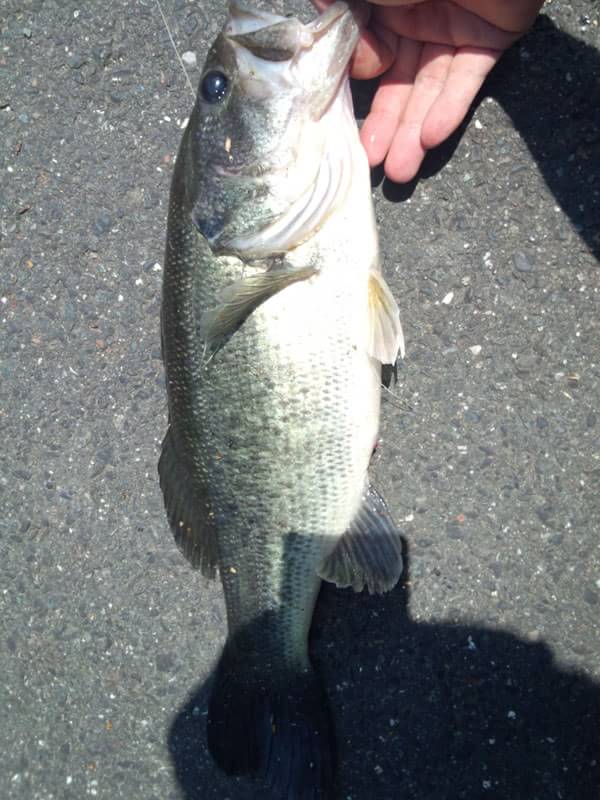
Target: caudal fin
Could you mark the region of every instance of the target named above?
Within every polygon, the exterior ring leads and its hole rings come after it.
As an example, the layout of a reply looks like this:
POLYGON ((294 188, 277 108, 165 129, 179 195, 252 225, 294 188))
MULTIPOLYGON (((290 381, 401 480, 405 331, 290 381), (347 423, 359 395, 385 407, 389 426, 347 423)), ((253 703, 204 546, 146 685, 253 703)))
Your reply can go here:
POLYGON ((209 750, 219 767, 229 774, 254 774, 268 783, 274 800, 329 800, 332 796, 333 767, 331 727, 324 693, 316 675, 312 670, 303 672, 279 671, 275 674, 252 667, 231 655, 226 648, 216 673, 209 708, 207 729, 209 750))

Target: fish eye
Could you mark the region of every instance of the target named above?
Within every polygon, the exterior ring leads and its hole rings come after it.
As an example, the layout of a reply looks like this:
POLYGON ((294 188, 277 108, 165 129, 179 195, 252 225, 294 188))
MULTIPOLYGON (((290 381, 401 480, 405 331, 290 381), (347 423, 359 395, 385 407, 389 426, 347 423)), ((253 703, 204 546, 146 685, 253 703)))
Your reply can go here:
POLYGON ((203 77, 200 88, 202 99, 208 103, 217 103, 223 100, 227 93, 229 81, 226 75, 217 70, 211 70, 203 77))

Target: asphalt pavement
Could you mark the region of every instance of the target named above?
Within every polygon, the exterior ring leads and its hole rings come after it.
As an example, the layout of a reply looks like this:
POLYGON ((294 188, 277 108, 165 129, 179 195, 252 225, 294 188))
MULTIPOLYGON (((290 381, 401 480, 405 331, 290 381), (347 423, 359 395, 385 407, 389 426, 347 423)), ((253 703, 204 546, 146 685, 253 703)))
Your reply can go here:
MULTIPOLYGON (((403 531, 408 565, 402 586, 383 598, 324 588, 316 611, 312 648, 329 696, 338 734, 338 800, 596 800, 600 795, 600 408, 599 264, 600 250, 600 9, 595 2, 553 0, 529 34, 503 58, 459 133, 429 156, 416 182, 394 187, 376 170, 372 180, 386 276, 401 309, 408 353, 383 404, 382 439, 372 472, 403 531)), ((204 732, 207 680, 224 638, 225 622, 221 588, 191 570, 171 540, 155 473, 166 408, 159 339, 161 268, 169 183, 174 157, 192 97, 154 1, 3 0, 0 10, 0 644, 0 797, 12 799, 239 800, 267 796, 258 786, 221 775, 207 755, 204 732)), ((224 3, 163 0, 163 10, 195 83, 205 54, 224 18, 224 3)), ((364 115, 371 86, 358 87, 357 112, 364 115)))

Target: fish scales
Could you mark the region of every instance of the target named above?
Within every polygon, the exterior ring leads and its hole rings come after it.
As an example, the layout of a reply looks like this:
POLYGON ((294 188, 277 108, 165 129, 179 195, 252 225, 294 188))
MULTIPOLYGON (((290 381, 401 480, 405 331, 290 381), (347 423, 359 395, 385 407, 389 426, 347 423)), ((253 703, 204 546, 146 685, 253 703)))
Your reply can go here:
MULTIPOLYGON (((183 208, 176 200, 171 203, 163 312, 163 332, 169 366, 169 389, 172 426, 185 439, 188 456, 200 481, 207 475, 215 487, 211 498, 215 515, 227 518, 219 542, 219 562, 237 570, 223 573, 232 592, 250 564, 240 565, 241 558, 249 558, 253 574, 249 598, 279 604, 282 532, 305 533, 305 544, 298 556, 318 587, 317 569, 324 547, 347 530, 360 502, 365 473, 376 435, 380 377, 375 364, 366 353, 359 332, 366 324, 368 263, 355 270, 356 248, 335 246, 338 254, 330 274, 325 272, 310 284, 297 284, 265 302, 245 323, 243 335, 237 335, 207 362, 202 341, 196 334, 197 322, 204 309, 213 305, 221 289, 243 274, 245 265, 229 257, 216 258, 207 246, 200 251, 198 236, 183 208), (365 319, 361 327, 357 318, 361 311, 365 319)), ((320 242, 309 242, 298 248, 297 261, 326 255, 328 231, 322 230, 320 242)), ((347 219, 348 229, 360 230, 365 249, 364 208, 351 206, 355 219, 347 219)), ((304 593, 304 587, 290 588, 284 607, 287 614, 304 593)), ((230 615, 230 625, 256 611, 237 608, 230 615)), ((292 625, 289 633, 303 638, 309 619, 297 631, 292 625)))
POLYGON ((180 147, 173 178, 169 212, 162 306, 162 336, 170 416, 159 468, 170 523, 185 554, 207 574, 220 573, 227 607, 228 637, 216 674, 209 710, 209 746, 219 765, 231 773, 257 773, 266 778, 275 797, 298 800, 331 796, 330 726, 321 687, 308 659, 308 632, 321 579, 378 592, 392 587, 401 572, 401 542, 381 499, 368 484, 367 469, 378 431, 381 363, 394 361, 402 339, 396 307, 379 272, 378 249, 367 162, 359 142, 346 75, 348 61, 358 35, 358 25, 344 3, 338 3, 310 25, 232 5, 229 22, 209 55, 200 92, 180 147), (282 108, 280 92, 269 92, 269 80, 291 85, 292 100, 282 108), (333 89, 319 89, 325 63, 333 89), (268 74, 257 90, 257 65, 268 74), (291 84, 294 68, 304 76, 291 84), (242 101, 253 106, 245 118, 242 101))

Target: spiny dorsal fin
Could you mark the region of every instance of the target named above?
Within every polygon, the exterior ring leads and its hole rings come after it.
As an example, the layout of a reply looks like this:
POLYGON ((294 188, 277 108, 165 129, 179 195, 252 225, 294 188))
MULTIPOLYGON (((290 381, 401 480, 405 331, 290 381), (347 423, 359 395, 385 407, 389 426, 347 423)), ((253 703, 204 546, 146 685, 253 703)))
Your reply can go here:
POLYGON ((356 591, 361 591, 366 586, 371 594, 388 591, 394 587, 400 578, 403 569, 402 554, 402 540, 383 498, 369 485, 366 489, 362 504, 352 524, 323 563, 318 572, 320 577, 341 587, 351 587, 356 591))
POLYGON ((175 440, 170 426, 164 438, 158 466, 161 487, 168 518, 176 543, 194 568, 200 568, 203 574, 210 578, 215 578, 217 567, 217 554, 216 533, 211 521, 211 512, 207 493, 200 490, 192 479, 176 449, 175 440))

